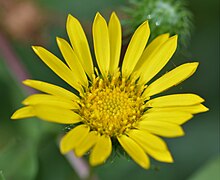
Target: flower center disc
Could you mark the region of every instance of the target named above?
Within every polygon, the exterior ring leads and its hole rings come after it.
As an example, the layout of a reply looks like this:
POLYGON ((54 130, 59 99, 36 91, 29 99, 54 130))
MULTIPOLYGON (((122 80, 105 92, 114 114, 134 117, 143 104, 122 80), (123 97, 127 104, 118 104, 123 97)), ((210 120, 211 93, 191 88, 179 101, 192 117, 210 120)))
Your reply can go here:
POLYGON ((143 107, 144 101, 140 97, 142 91, 133 83, 129 82, 125 82, 125 80, 121 80, 118 78, 114 78, 110 81, 109 79, 105 80, 98 78, 95 78, 91 87, 89 88, 84 97, 81 101, 81 105, 82 107, 80 111, 81 116, 84 118, 84 123, 88 124, 92 130, 98 131, 101 134, 105 134, 109 136, 116 136, 123 133, 128 129, 132 128, 134 124, 140 117, 143 112, 143 107))

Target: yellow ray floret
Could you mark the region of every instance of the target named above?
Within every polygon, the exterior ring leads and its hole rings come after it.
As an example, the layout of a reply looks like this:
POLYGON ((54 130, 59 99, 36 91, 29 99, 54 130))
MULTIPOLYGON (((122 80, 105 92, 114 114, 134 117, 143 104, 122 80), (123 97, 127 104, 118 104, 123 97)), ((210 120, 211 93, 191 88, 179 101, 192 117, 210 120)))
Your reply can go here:
POLYGON ((110 49, 110 62, 109 73, 113 75, 116 71, 117 71, 120 58, 121 49, 122 41, 122 31, 120 22, 116 14, 113 12, 110 18, 108 26, 109 33, 110 49))
POLYGON ((68 109, 61 108, 49 105, 34 105, 30 106, 24 107, 18 110, 13 114, 11 118, 13 119, 17 119, 33 117, 35 116, 41 118, 41 119, 46 121, 58 123, 63 124, 74 124, 81 121, 83 119, 78 114, 68 109))
POLYGON ((161 112, 168 112, 170 113, 178 111, 183 112, 187 112, 193 114, 195 114, 208 111, 209 109, 203 105, 201 104, 196 104, 198 105, 186 106, 170 107, 165 107, 159 108, 155 107, 157 108, 152 108, 146 111, 150 113, 151 112, 156 112, 154 111, 161 112))
POLYGON ((57 43, 62 54, 64 58, 74 75, 74 80, 85 87, 88 87, 88 80, 84 70, 77 56, 73 50, 70 46, 68 42, 61 38, 58 38, 57 36, 57 43))
POLYGON ((101 135, 103 136, 98 137, 98 139, 91 153, 89 161, 90 161, 91 165, 96 165, 104 163, 104 161, 108 158, 111 153, 112 149, 112 145, 111 140, 109 136, 101 135))
POLYGON ((131 157, 132 159, 142 167, 146 169, 148 169, 150 165, 149 158, 144 151, 134 140, 130 138, 125 135, 124 135, 117 137, 118 140, 121 145, 125 150, 131 157))
POLYGON ((28 79, 24 81, 23 80, 23 84, 25 84, 25 85, 33 88, 40 91, 53 95, 62 97, 68 99, 77 101, 78 99, 79 101, 79 97, 77 96, 73 93, 63 88, 56 85, 41 81, 36 80, 32 80, 28 79))
POLYGON ((78 145, 77 147, 76 145, 75 152, 76 156, 80 157, 82 156, 92 148, 96 143, 99 138, 99 134, 95 131, 90 131, 92 132, 89 132, 84 140, 79 144, 78 145))
POLYGON ((94 70, 93 63, 89 47, 87 39, 82 27, 80 23, 76 18, 71 15, 68 15, 66 27, 69 38, 73 48, 83 67, 88 76, 92 79, 92 75, 94 70))
POLYGON ((159 161, 171 163, 169 162, 173 162, 173 159, 164 141, 158 137, 152 134, 151 134, 144 130, 131 130, 128 135, 143 148, 144 151, 154 158, 159 161))
POLYGON ((89 127, 85 125, 80 125, 78 126, 73 129, 63 137, 60 143, 61 153, 66 153, 71 150, 77 147, 77 145, 81 143, 86 137, 89 132, 89 127))
POLYGON ((122 76, 125 77, 129 77, 133 70, 136 64, 141 56, 146 45, 150 34, 150 30, 149 28, 148 21, 145 21, 144 23, 140 25, 133 35, 126 51, 122 66, 122 76))
POLYGON ((23 107, 14 112, 12 116, 11 115, 11 119, 18 119, 27 118, 34 117, 35 115, 33 108, 34 107, 27 106, 25 107, 23 107))
POLYGON ((22 103, 22 104, 27 105, 46 105, 58 107, 66 109, 78 109, 79 107, 79 105, 75 102, 69 99, 64 98, 62 97, 56 96, 45 94, 33 94, 26 98, 22 103))
POLYGON ((104 18, 98 13, 97 12, 93 25, 93 35, 94 49, 96 57, 96 60, 98 64, 100 70, 103 76, 105 77, 108 75, 110 63, 110 49, 109 34, 107 24, 104 18))
POLYGON ((189 106, 199 104, 205 101, 204 100, 204 99, 195 94, 174 94, 172 95, 162 96, 148 101, 146 104, 147 107, 162 107, 179 106, 189 106))
POLYGON ((146 58, 144 60, 144 62, 139 70, 138 69, 138 74, 140 74, 139 84, 145 84, 153 78, 167 63, 174 53, 176 49, 177 45, 177 35, 176 35, 170 38, 162 44, 159 48, 154 51, 149 55, 145 57, 146 56, 142 56, 142 58, 146 58))
POLYGON ((167 112, 150 112, 149 114, 148 110, 141 118, 141 120, 145 122, 146 121, 154 121, 160 123, 161 121, 166 122, 168 122, 176 124, 181 125, 189 120, 193 117, 190 113, 186 112, 176 111, 171 112, 173 113, 167 112))
POLYGON ((54 55, 42 47, 36 46, 34 46, 32 47, 35 52, 48 67, 49 67, 61 78, 74 88, 80 92, 82 91, 80 84, 73 80, 75 79, 73 72, 59 59, 54 55))
POLYGON ((196 62, 192 63, 187 63, 179 66, 167 73, 154 82, 148 86, 146 90, 144 91, 143 96, 145 98, 149 97, 164 91, 168 89, 173 86, 175 86, 183 81, 189 77, 196 71, 198 64, 199 63, 196 62))
POLYGON ((150 57, 152 54, 157 53, 157 51, 163 43, 167 41, 169 38, 169 34, 168 33, 160 35, 153 40, 145 49, 137 63, 134 70, 135 71, 141 68, 145 62, 146 58, 150 57))
POLYGON ((152 121, 148 120, 150 121, 140 121, 136 127, 139 129, 147 130, 153 134, 158 135, 164 137, 176 137, 183 136, 184 134, 184 132, 182 128, 178 125, 173 123, 163 121, 157 122, 159 121, 152 121))

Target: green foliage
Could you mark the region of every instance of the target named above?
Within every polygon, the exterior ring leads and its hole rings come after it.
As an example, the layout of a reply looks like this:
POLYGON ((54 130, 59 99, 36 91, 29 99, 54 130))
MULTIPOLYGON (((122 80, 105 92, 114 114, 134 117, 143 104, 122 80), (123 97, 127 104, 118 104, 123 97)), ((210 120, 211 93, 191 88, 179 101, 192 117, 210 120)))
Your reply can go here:
POLYGON ((195 173, 193 175, 189 180, 206 180, 211 178, 212 179, 220 179, 220 158, 218 155, 218 157, 213 159, 207 163, 195 173))
POLYGON ((0 98, 5 102, 4 104, 6 108, 4 110, 1 105, 1 110, 0 129, 0 169, 4 174, 4 178, 7 179, 29 180, 34 179, 35 175, 37 172, 37 158, 36 153, 37 153, 36 149, 38 140, 40 133, 39 129, 37 132, 35 127, 39 125, 37 121, 30 121, 24 124, 25 123, 21 121, 15 122, 9 119, 12 113, 12 108, 14 108, 17 103, 25 96, 21 90, 17 85, 10 75, 2 60, 0 58, 0 74, 1 78, 0 81, 0 85, 4 84, 4 88, 0 88, 0 98))
POLYGON ((0 171, 0 180, 5 180, 5 178, 2 171, 0 171))
POLYGON ((186 8, 186 4, 184 0, 129 0, 129 4, 123 8, 124 12, 130 17, 124 21, 124 25, 128 27, 126 33, 130 34, 134 32, 139 25, 146 20, 148 20, 150 26, 151 32, 151 40, 157 36, 164 33, 170 33, 170 35, 179 34, 179 39, 180 45, 185 48, 186 48, 190 39, 192 28, 193 30, 192 17, 192 13, 186 8))

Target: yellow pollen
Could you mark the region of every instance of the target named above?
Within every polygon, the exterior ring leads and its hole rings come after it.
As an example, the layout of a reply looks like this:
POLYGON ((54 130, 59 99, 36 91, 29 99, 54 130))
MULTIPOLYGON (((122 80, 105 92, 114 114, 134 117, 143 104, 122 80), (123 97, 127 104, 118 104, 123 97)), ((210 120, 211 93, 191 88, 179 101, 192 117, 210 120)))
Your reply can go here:
POLYGON ((85 94, 80 103, 81 107, 80 114, 83 118, 84 123, 89 125, 92 130, 98 131, 100 134, 104 134, 112 137, 123 133, 127 130, 132 128, 135 122, 137 122, 143 113, 144 109, 143 108, 144 102, 141 96, 142 89, 137 86, 134 82, 120 78, 120 72, 118 74, 112 77, 113 78, 103 79, 99 77, 93 78, 92 84, 85 94))

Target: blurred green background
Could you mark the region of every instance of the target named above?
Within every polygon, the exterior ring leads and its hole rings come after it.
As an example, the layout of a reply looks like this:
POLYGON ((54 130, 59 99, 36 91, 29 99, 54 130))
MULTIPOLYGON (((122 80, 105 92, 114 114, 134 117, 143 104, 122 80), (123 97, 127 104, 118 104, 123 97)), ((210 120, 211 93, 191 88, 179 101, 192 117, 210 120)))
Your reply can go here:
MULTIPOLYGON (((80 179, 78 171, 72 167, 67 159, 60 154, 57 143, 60 134, 66 132, 63 126, 41 121, 37 119, 30 119, 15 121, 9 120, 12 113, 21 106, 21 101, 30 93, 30 89, 26 89, 20 82, 26 77, 45 81, 60 85, 70 90, 70 87, 65 84, 48 68, 41 62, 31 49, 31 45, 42 45, 46 47, 58 56, 61 57, 54 38, 58 36, 67 38, 65 27, 66 16, 70 13, 78 18, 82 22, 91 43, 91 24, 97 11, 101 12, 107 19, 112 11, 116 11, 121 19, 126 17, 121 8, 127 5, 127 1, 123 0, 112 1, 108 0, 95 0, 97 1, 83 0, 79 1, 73 0, 46 0, 27 1, 17 0, 0 0, 0 97, 0 179, 13 180, 65 180, 80 179), (19 61, 19 67, 15 62, 19 61)), ((120 158, 116 157, 101 166, 91 169, 91 176, 87 179, 112 180, 128 179, 171 180, 216 180, 220 178, 219 141, 219 0, 193 0, 188 2, 188 7, 192 12, 194 16, 194 24, 195 28, 187 52, 173 58, 163 70, 162 74, 175 66, 190 61, 199 61, 200 65, 195 75, 183 83, 166 93, 185 92, 192 92, 200 95, 206 100, 205 104, 210 110, 209 112, 197 115, 191 121, 184 125, 186 136, 179 138, 166 140, 175 160, 173 164, 160 163, 152 160, 152 168, 147 171, 140 168, 132 161, 123 157, 120 158)))

